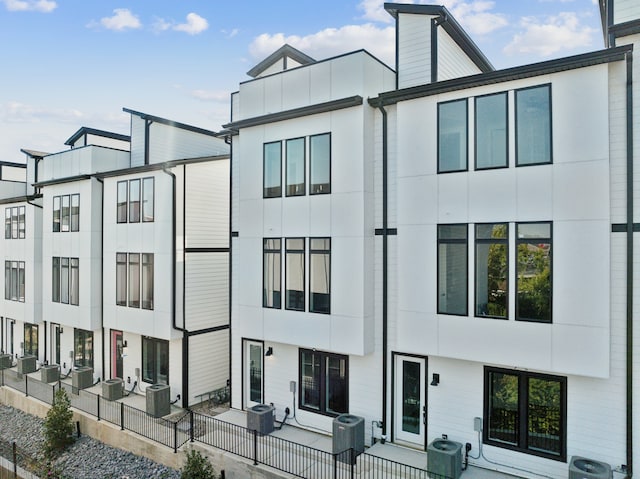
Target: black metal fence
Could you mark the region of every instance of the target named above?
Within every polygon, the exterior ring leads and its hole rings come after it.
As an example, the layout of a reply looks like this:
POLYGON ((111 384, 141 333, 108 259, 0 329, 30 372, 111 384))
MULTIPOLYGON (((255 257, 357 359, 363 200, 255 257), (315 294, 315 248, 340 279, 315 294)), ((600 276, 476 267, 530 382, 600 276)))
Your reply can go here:
POLYGON ((196 441, 252 461, 254 465, 261 464, 299 477, 311 479, 448 479, 443 476, 415 467, 399 463, 365 453, 357 454, 352 448, 336 454, 303 445, 271 435, 261 435, 250 429, 191 411, 174 418, 156 418, 141 410, 117 401, 110 401, 101 396, 85 390, 78 390, 60 381, 50 384, 43 383, 34 378, 20 374, 12 369, 0 370, 0 386, 6 386, 53 405, 56 389, 65 388, 72 407, 115 425, 122 430, 128 430, 170 448, 175 452, 188 441, 196 441))

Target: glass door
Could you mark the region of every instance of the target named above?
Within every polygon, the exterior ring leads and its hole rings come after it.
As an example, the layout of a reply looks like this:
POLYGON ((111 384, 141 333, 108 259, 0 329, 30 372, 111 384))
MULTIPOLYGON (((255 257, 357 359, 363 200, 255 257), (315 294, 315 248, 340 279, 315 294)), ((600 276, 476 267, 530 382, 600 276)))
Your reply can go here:
POLYGON ((244 343, 244 362, 245 366, 244 377, 244 396, 245 408, 249 408, 257 404, 263 403, 263 380, 264 358, 263 343, 259 342, 246 340, 244 343))
POLYGON ((123 378, 123 335, 122 331, 111 330, 111 378, 123 378))
POLYGON ((51 344, 50 359, 49 357, 50 364, 55 364, 60 365, 60 342, 61 328, 59 324, 51 324, 51 344))
POLYGON ((426 371, 426 359, 424 358, 396 355, 394 366, 395 370, 394 405, 394 441, 423 449, 425 445, 426 427, 426 389, 425 385, 426 371))

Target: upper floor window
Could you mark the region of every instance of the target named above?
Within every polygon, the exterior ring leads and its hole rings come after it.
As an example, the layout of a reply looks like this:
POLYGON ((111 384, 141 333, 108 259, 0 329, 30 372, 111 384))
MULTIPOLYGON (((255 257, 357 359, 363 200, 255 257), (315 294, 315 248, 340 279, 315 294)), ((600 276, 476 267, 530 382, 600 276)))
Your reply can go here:
POLYGON ((116 253, 116 304, 122 306, 126 306, 151 310, 155 307, 153 305, 154 299, 154 255, 151 253, 116 253))
POLYGON ((5 261, 5 299, 13 301, 25 302, 25 261, 5 261))
POLYGON ((66 304, 79 305, 79 258, 57 257, 52 257, 52 301, 66 304))
POLYGON ((299 353, 299 408, 334 416, 348 412, 349 408, 348 391, 349 376, 348 371, 348 357, 343 355, 328 353, 312 350, 301 349, 299 353))
POLYGON ((468 228, 466 224, 453 224, 449 225, 438 225, 438 313, 458 315, 467 315, 468 308, 467 301, 468 266, 467 262, 468 234, 468 228))
POLYGON ((551 133, 551 85, 543 85, 517 90, 515 94, 516 136, 516 162, 518 166, 550 163, 552 162, 551 133))
POLYGON ((566 460, 566 418, 567 382, 566 378, 529 372, 486 367, 485 372, 484 425, 483 429, 484 441, 494 446, 515 450, 562 461, 566 460))
POLYGON ((279 197, 282 195, 281 180, 282 171, 281 166, 282 151, 281 153, 282 144, 279 140, 278 142, 265 143, 263 146, 263 198, 279 197))
POLYGON ((438 173, 448 172, 465 171, 468 167, 468 149, 467 145, 468 137, 467 98, 464 99, 451 101, 438 104, 438 173))
POLYGON ((286 196, 300 196, 306 194, 305 179, 306 174, 305 165, 305 138, 298 138, 294 139, 290 139, 286 141, 286 196))
POLYGON ((13 207, 7 207, 5 210, 5 239, 24 239, 26 230, 25 219, 25 206, 17 206, 13 207))
POLYGON ((304 286, 305 280, 305 238, 287 238, 285 241, 285 267, 286 271, 285 280, 285 308, 293 310, 305 311, 305 290, 304 286))
POLYGON ((551 261, 552 257, 551 244, 551 222, 545 222, 541 223, 520 223, 516 224, 517 232, 517 262, 516 266, 517 282, 517 295, 516 299, 517 319, 531 321, 552 322, 552 288, 551 261))
POLYGON ((476 272, 475 281, 476 294, 475 295, 476 315, 503 318, 507 318, 508 295, 508 223, 493 223, 491 224, 478 224, 474 227, 476 231, 475 240, 476 244, 475 253, 476 272))
POLYGON ((80 194, 74 194, 70 195, 53 196, 53 232, 75 232, 79 231, 80 198, 80 194))
POLYGON ((119 181, 117 184, 117 223, 125 223, 154 222, 154 177, 148 177, 148 178, 119 181))
POLYGON ((263 307, 281 309, 281 238, 265 238, 263 241, 263 307))
POLYGON ((309 238, 309 264, 310 262, 309 280, 310 286, 309 311, 319 313, 330 313, 330 292, 331 270, 330 251, 331 253, 330 238, 309 238))
POLYGON ((310 137, 310 194, 325 194, 331 192, 331 135, 327 133, 325 134, 315 135, 310 137))
POLYGON ((475 97, 475 155, 476 169, 508 167, 508 138, 507 131, 508 117, 507 92, 475 97))

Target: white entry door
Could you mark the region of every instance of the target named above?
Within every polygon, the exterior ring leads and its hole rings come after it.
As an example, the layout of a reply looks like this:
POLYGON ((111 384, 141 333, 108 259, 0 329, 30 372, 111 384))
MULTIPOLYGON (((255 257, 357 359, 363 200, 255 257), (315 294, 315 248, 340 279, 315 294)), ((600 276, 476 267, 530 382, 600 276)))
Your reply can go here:
POLYGON ((244 396, 245 408, 249 408, 257 404, 263 403, 263 383, 264 361, 263 343, 254 341, 246 341, 244 343, 244 396))
POLYGON ((394 440, 399 443, 403 443, 410 446, 424 449, 425 445, 426 425, 426 358, 396 355, 395 359, 394 416, 394 440))

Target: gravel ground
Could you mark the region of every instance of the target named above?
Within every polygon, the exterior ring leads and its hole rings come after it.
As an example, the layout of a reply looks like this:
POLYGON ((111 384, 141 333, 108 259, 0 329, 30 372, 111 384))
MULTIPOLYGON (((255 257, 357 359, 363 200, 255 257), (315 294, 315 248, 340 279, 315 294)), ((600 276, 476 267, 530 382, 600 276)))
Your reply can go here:
MULTIPOLYGON (((65 479, 144 479, 155 478, 180 479, 180 473, 175 470, 154 462, 146 458, 108 446, 85 435, 84 435, 71 446, 56 459, 55 466, 63 475, 65 479)), ((43 442, 43 420, 8 406, 0 404, 0 438, 9 441, 15 441, 19 447, 33 456, 42 456, 43 442)))

